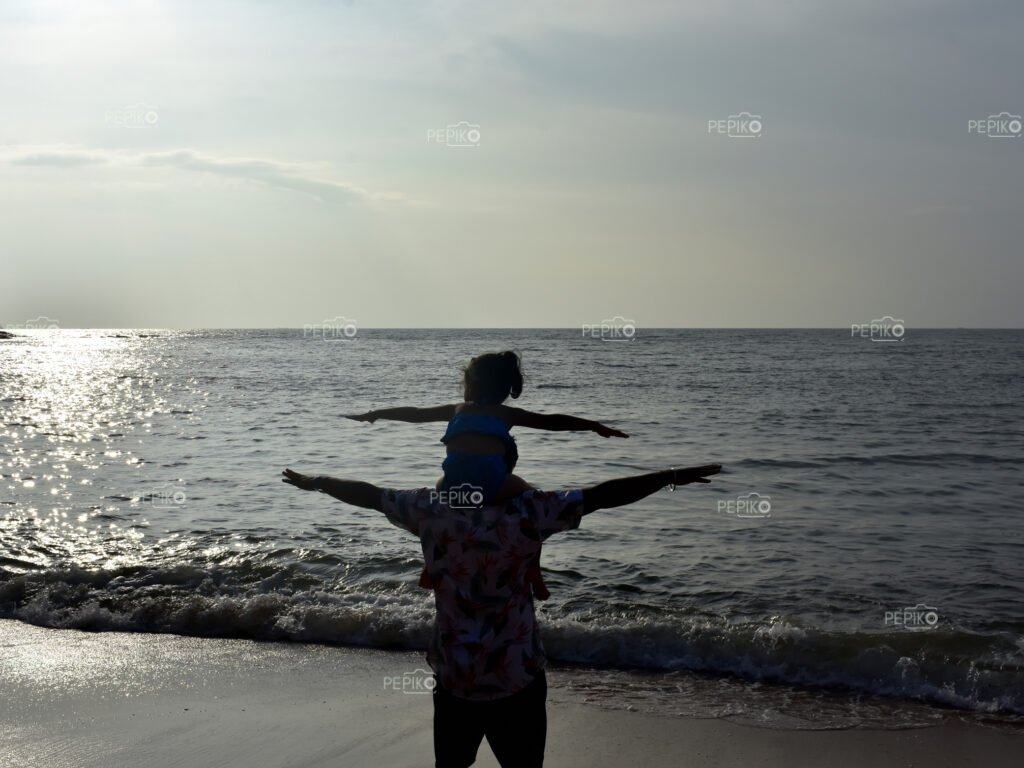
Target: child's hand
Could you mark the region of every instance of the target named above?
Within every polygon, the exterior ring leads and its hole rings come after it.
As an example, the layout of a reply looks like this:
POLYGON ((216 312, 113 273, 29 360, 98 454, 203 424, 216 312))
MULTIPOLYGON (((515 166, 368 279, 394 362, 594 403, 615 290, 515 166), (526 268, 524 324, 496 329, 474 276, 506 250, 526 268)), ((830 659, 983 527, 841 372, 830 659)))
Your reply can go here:
POLYGON ((283 474, 282 481, 304 490, 315 490, 315 477, 302 474, 286 468, 282 473, 283 474))
POLYGON ((355 414, 345 415, 345 418, 347 418, 358 421, 373 423, 375 422, 377 417, 371 411, 363 414, 355 414))
POLYGON ((610 437, 629 438, 628 434, 621 431, 606 426, 602 424, 598 424, 594 429, 595 432, 601 436, 606 438, 610 437))

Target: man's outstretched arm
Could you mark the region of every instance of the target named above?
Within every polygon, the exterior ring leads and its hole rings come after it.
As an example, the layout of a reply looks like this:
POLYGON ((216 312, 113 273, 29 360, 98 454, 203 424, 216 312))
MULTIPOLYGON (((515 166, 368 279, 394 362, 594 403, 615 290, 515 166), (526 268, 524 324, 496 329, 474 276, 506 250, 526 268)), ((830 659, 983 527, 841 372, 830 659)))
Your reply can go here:
POLYGON ((381 501, 382 489, 370 483, 359 481, 353 481, 324 476, 309 476, 285 468, 282 481, 304 490, 319 491, 330 495, 339 500, 353 505, 378 511, 383 511, 381 501))
POLYGON ((597 510, 627 505, 643 499, 668 485, 682 485, 692 483, 709 483, 708 476, 720 473, 722 466, 717 464, 703 466, 668 470, 607 481, 583 490, 583 514, 588 514, 597 510))

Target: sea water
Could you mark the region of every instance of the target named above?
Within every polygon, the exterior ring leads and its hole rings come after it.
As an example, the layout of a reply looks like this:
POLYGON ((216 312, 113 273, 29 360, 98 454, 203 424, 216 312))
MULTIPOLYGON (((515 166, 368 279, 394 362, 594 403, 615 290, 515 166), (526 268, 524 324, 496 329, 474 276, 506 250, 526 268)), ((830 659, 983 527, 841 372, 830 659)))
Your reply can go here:
POLYGON ((417 541, 379 515, 280 483, 283 467, 403 488, 433 485, 441 471, 443 424, 359 423, 343 417, 373 408, 437 405, 461 400, 461 367, 481 351, 519 350, 527 382, 517 407, 595 419, 630 433, 628 441, 581 433, 517 430, 520 476, 543 489, 573 488, 642 472, 718 461, 726 468, 712 483, 666 490, 628 507, 599 511, 546 544, 541 561, 553 596, 537 610, 551 662, 572 668, 571 684, 596 703, 814 727, 920 724, 941 708, 1011 720, 1024 713, 1024 387, 1024 331, 919 330, 880 344, 848 330, 641 330, 631 337, 603 340, 577 330, 373 330, 334 334, 308 329, 178 331, 28 330, 0 345, 0 616, 46 626, 424 649, 432 616, 431 595, 415 585, 422 562, 417 541))

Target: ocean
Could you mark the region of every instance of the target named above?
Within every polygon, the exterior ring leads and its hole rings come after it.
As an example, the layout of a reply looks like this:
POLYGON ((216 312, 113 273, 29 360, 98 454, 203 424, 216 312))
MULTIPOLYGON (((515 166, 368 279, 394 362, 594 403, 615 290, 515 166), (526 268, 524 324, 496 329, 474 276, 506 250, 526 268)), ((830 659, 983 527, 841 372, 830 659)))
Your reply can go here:
POLYGON ((902 340, 878 343, 845 330, 638 330, 632 339, 604 341, 574 330, 374 330, 335 335, 306 330, 29 330, 0 344, 0 616, 42 626, 412 649, 426 648, 432 614, 431 595, 415 585, 422 562, 417 541, 379 515, 280 483, 283 467, 405 488, 433 485, 440 473, 444 424, 358 423, 343 414, 399 405, 429 406, 459 401, 462 366, 480 352, 514 348, 522 354, 526 385, 517 407, 593 418, 628 432, 629 440, 517 429, 520 476, 544 489, 566 489, 656 469, 718 462, 726 468, 711 484, 666 490, 628 507, 599 511, 545 545, 541 563, 553 597, 537 608, 549 659, 568 671, 566 685, 594 704, 736 720, 773 727, 913 727, 954 715, 1000 724, 1024 720, 1024 403, 1024 330, 908 330, 902 340))

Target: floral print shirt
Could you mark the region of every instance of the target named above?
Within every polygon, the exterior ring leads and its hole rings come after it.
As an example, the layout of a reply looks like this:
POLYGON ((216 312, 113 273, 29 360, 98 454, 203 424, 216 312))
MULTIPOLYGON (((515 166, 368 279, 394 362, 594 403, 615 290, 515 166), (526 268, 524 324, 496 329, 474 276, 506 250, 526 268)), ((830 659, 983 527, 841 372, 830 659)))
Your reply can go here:
POLYGON ((427 572, 435 585, 436 621, 427 659, 443 688, 464 699, 491 700, 506 697, 526 687, 547 663, 538 629, 531 590, 525 578, 529 564, 539 554, 541 542, 557 532, 578 528, 583 512, 582 490, 555 492, 530 491, 509 502, 493 506, 458 508, 439 502, 437 492, 426 488, 413 491, 383 490, 382 511, 392 523, 420 537, 427 572))

